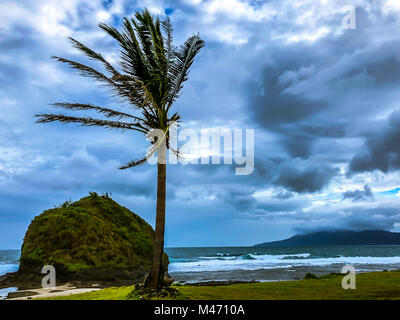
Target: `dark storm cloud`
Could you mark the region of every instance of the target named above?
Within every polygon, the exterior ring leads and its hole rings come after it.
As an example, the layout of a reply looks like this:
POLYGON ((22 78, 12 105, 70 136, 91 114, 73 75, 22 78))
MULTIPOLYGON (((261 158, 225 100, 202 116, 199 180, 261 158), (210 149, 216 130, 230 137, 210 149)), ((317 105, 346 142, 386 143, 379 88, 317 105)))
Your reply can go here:
POLYGON ((376 62, 377 63, 372 63, 366 66, 366 70, 367 74, 372 76, 377 84, 398 84, 400 81, 400 64, 399 57, 393 55, 384 60, 376 62))
POLYGON ((373 194, 371 188, 367 185, 365 185, 363 190, 349 190, 343 193, 343 199, 351 199, 354 201, 364 200, 368 199, 372 200, 373 198, 373 194))
POLYGON ((349 165, 350 174, 359 172, 368 171, 379 170, 385 173, 391 171, 400 169, 400 112, 398 111, 391 115, 384 128, 380 131, 371 133, 366 139, 365 149, 354 156, 349 165))
POLYGON ((323 211, 325 217, 319 217, 311 218, 303 214, 303 217, 299 217, 298 225, 295 228, 296 231, 302 233, 325 230, 352 230, 356 231, 369 230, 375 230, 379 229, 388 230, 392 229, 399 220, 400 216, 400 211, 397 207, 382 205, 374 208, 363 208, 361 207, 347 208, 340 210, 343 214, 341 215, 337 215, 337 211, 332 209, 323 211))
POLYGON ((249 210, 253 208, 256 202, 252 195, 256 190, 258 184, 261 185, 262 181, 257 181, 250 182, 251 177, 243 176, 243 179, 234 176, 234 170, 231 166, 213 165, 189 165, 182 167, 171 165, 169 168, 170 178, 167 190, 169 198, 177 200, 193 200, 211 197, 216 200, 221 201, 231 208, 241 211, 245 210, 249 210))
POLYGON ((277 198, 273 199, 269 199, 260 202, 257 206, 256 211, 255 209, 256 216, 261 217, 265 217, 273 219, 278 219, 283 216, 292 217, 296 216, 301 209, 305 206, 306 202, 301 200, 293 199, 286 198, 287 201, 282 201, 281 202, 282 198, 277 198))
MULTIPOLYGON (((293 61, 289 52, 280 52, 276 54, 281 56, 275 62, 275 67, 270 66, 264 71, 263 83, 251 104, 250 109, 254 114, 257 121, 267 128, 276 129, 284 129, 284 126, 299 122, 308 116, 312 115, 323 107, 323 102, 312 100, 300 95, 286 93, 284 92, 288 85, 280 83, 280 79, 284 71, 290 69, 294 68, 293 61)), ((297 62, 301 67, 301 60, 297 62)), ((296 50, 303 51, 300 48, 296 50)))
POLYGON ((291 191, 301 193, 308 192, 312 193, 320 190, 327 186, 333 177, 339 173, 339 169, 338 168, 316 163, 305 167, 301 167, 301 163, 297 162, 292 164, 286 164, 281 167, 279 175, 274 182, 276 184, 282 186, 291 191))
POLYGON ((340 122, 336 123, 329 123, 331 122, 323 123, 324 122, 316 124, 315 123, 300 125, 300 130, 303 132, 312 136, 318 137, 331 138, 341 138, 345 137, 346 132, 345 131, 345 124, 340 122))
POLYGON ((291 134, 286 134, 286 137, 282 138, 282 142, 283 144, 286 148, 290 156, 295 158, 299 157, 302 158, 307 158, 311 155, 312 151, 312 140, 310 137, 300 134, 293 135, 291 134))
POLYGON ((282 191, 278 193, 275 197, 278 199, 280 199, 285 200, 290 198, 293 197, 293 193, 285 191, 282 191))
MULTIPOLYGON (((307 159, 315 155, 314 145, 321 139, 344 138, 366 127, 370 121, 369 115, 382 113, 391 108, 387 102, 396 98, 396 89, 399 85, 400 73, 400 66, 398 55, 400 44, 398 40, 383 42, 377 45, 371 45, 371 30, 380 29, 374 20, 373 16, 361 8, 357 9, 358 28, 335 37, 325 37, 313 43, 293 43, 283 46, 279 44, 268 48, 269 62, 264 65, 261 80, 248 90, 249 98, 248 111, 265 130, 275 133, 286 150, 289 156, 307 159)), ((393 17, 381 16, 382 25, 393 25, 393 17)))
POLYGON ((255 121, 268 131, 273 131, 281 137, 280 139, 290 156, 295 157, 308 158, 312 153, 312 145, 316 137, 337 134, 344 135, 344 131, 343 127, 338 130, 337 125, 323 119, 314 124, 307 119, 314 117, 326 107, 326 102, 320 99, 314 99, 301 94, 297 94, 291 93, 286 90, 293 84, 299 81, 312 77, 315 71, 313 66, 315 62, 313 61, 315 53, 310 47, 301 44, 297 46, 292 45, 282 48, 278 47, 272 49, 272 62, 264 68, 262 79, 262 83, 259 87, 259 91, 254 93, 250 98, 249 111, 253 116, 255 121), (295 55, 300 59, 292 59, 295 55))
MULTIPOLYGON (((313 43, 290 43, 283 46, 279 44, 268 48, 268 61, 264 66, 260 82, 248 90, 249 98, 248 109, 254 120, 265 130, 274 134, 276 140, 285 150, 289 159, 297 158, 294 164, 287 160, 275 168, 275 174, 271 182, 290 191, 299 193, 320 191, 329 184, 333 177, 340 174, 336 164, 350 161, 354 152, 360 150, 356 143, 352 151, 350 142, 346 142, 346 149, 353 153, 343 153, 341 140, 361 135, 361 132, 376 130, 371 124, 371 115, 381 114, 390 109, 389 102, 395 99, 400 73, 398 55, 400 47, 399 40, 382 42, 377 45, 371 45, 371 31, 379 29, 384 25, 393 26, 394 17, 381 16, 382 25, 378 26, 370 12, 357 8, 358 29, 348 32, 344 32, 336 37, 324 37, 313 43)), ((388 152, 379 148, 370 138, 369 149, 378 149, 375 157, 360 151, 360 155, 354 157, 350 167, 355 171, 361 171, 360 167, 370 170, 374 161, 378 162, 383 169, 399 166, 398 152, 393 143, 385 143, 388 152)), ((393 133, 391 138, 397 138, 397 134, 393 133)))

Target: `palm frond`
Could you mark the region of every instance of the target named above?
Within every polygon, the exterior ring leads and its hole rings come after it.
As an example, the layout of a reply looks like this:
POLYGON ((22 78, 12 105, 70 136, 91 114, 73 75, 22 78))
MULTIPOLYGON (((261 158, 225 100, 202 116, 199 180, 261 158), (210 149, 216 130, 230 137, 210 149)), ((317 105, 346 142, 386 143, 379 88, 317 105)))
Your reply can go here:
POLYGON ((146 65, 145 56, 136 37, 135 32, 129 19, 125 18, 123 20, 123 29, 122 33, 115 28, 103 23, 98 26, 102 29, 116 40, 117 40, 121 47, 121 61, 120 63, 124 72, 130 76, 137 77, 142 80, 150 78, 148 73, 148 69, 146 65))
POLYGON ((142 89, 142 85, 139 80, 126 76, 119 74, 116 75, 112 78, 110 78, 95 69, 80 63, 67 59, 60 57, 52 57, 60 62, 66 63, 74 69, 78 70, 81 75, 86 76, 93 78, 98 81, 103 83, 115 91, 115 95, 123 97, 129 101, 133 105, 139 108, 143 105, 149 103, 146 99, 142 99, 144 96, 142 89), (130 81, 126 81, 126 77, 130 78, 130 81))
POLYGON ((122 34, 114 27, 108 25, 104 23, 100 23, 99 26, 102 29, 112 37, 119 42, 120 46, 124 48, 126 47, 126 42, 122 34))
POLYGON ((112 80, 100 72, 90 67, 80 63, 67 59, 61 57, 53 56, 52 58, 56 60, 57 61, 62 62, 67 64, 74 69, 78 70, 79 71, 81 75, 90 77, 95 79, 96 80, 107 83, 108 84, 113 84, 112 80))
POLYGON ((173 114, 168 120, 168 122, 179 122, 181 118, 180 114, 177 112, 173 114))
POLYGON ((182 150, 181 152, 179 147, 177 150, 173 148, 170 147, 169 150, 176 155, 177 160, 182 159, 183 159, 182 154, 182 150))
POLYGON ((113 84, 116 94, 128 100, 134 108, 138 109, 142 109, 144 107, 151 107, 151 100, 145 93, 143 89, 143 83, 139 79, 126 75, 120 75, 112 78, 113 84))
POLYGON ((166 72, 168 72, 171 61, 173 57, 173 30, 169 17, 167 17, 167 19, 161 22, 162 30, 163 28, 164 37, 165 41, 164 42, 164 52, 165 50, 167 64, 166 65, 166 72))
POLYGON ((75 103, 71 103, 66 102, 62 103, 56 103, 50 104, 56 107, 73 110, 91 110, 96 111, 104 115, 108 118, 116 117, 120 119, 120 120, 126 118, 131 118, 141 122, 141 121, 145 121, 142 118, 131 115, 127 113, 122 112, 107 108, 100 107, 95 105, 89 104, 75 103))
POLYGON ((92 59, 95 60, 102 62, 107 70, 108 71, 114 76, 117 76, 121 74, 107 61, 105 59, 102 55, 89 48, 80 42, 76 40, 71 37, 69 37, 70 41, 72 42, 74 47, 82 52, 87 56, 92 59))
POLYGON ((157 63, 155 55, 155 47, 152 38, 151 26, 154 22, 150 14, 147 10, 144 10, 143 13, 139 12, 135 12, 135 19, 130 19, 133 25, 137 35, 140 46, 143 52, 146 59, 151 66, 156 67, 156 63, 157 63))
POLYGON ((137 166, 138 166, 146 162, 147 159, 145 158, 137 160, 133 160, 126 164, 118 168, 122 170, 137 166))
POLYGON ((138 123, 126 123, 118 121, 114 121, 106 120, 96 119, 89 117, 77 117, 67 116, 60 114, 38 114, 34 116, 38 118, 37 123, 47 123, 56 121, 64 123, 78 123, 82 126, 96 126, 103 127, 111 129, 120 129, 124 131, 127 130, 135 130, 147 134, 147 130, 138 123))
POLYGON ((204 41, 200 39, 199 35, 195 35, 186 40, 185 43, 179 49, 175 51, 175 55, 172 64, 170 65, 169 74, 172 84, 167 106, 167 112, 175 100, 179 95, 179 93, 182 88, 182 83, 188 79, 188 73, 189 69, 193 62, 195 57, 200 50, 204 45, 204 41))

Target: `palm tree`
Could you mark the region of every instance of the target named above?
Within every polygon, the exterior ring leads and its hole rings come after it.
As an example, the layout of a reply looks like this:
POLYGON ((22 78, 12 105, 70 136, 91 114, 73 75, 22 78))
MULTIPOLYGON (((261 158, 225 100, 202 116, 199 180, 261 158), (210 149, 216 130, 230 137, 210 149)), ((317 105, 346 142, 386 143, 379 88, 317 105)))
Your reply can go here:
MULTIPOLYGON (((97 126, 125 131, 130 130, 137 131, 148 136, 156 129, 163 131, 166 142, 165 147, 160 146, 155 136, 150 142, 152 153, 157 154, 157 199, 155 236, 152 265, 151 271, 146 281, 146 286, 155 289, 163 285, 163 277, 166 270, 163 264, 165 217, 166 187, 166 151, 169 147, 169 123, 180 121, 180 115, 176 113, 171 114, 171 108, 174 102, 178 98, 184 82, 188 79, 189 70, 198 52, 204 45, 203 40, 197 35, 190 36, 180 47, 173 47, 172 28, 169 18, 162 21, 157 17, 152 16, 148 10, 135 13, 133 18, 124 18, 122 33, 113 27, 106 24, 100 24, 99 27, 116 40, 120 47, 120 70, 111 65, 104 57, 73 38, 69 38, 75 48, 79 50, 91 59, 101 63, 105 69, 105 74, 87 65, 60 57, 52 57, 57 61, 62 62, 79 71, 80 74, 98 81, 111 89, 115 97, 121 98, 136 112, 130 113, 84 103, 54 103, 53 106, 74 111, 87 110, 97 112, 104 118, 78 117, 61 114, 37 114, 37 123, 45 123, 57 121, 64 123, 77 123, 83 126, 97 126)), ((119 169, 126 169, 142 164, 146 161, 146 156, 128 163, 119 169)))

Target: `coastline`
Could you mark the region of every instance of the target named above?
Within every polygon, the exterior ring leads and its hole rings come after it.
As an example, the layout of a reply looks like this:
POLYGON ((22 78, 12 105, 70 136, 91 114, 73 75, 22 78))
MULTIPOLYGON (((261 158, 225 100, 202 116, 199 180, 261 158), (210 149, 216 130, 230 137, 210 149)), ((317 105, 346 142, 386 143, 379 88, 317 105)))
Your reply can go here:
MULTIPOLYGON (((170 261, 169 272, 175 282, 174 287, 220 287, 242 285, 253 285, 257 286, 261 283, 281 283, 304 279, 306 273, 311 273, 320 278, 330 274, 340 274, 343 266, 352 264, 356 269, 357 274, 400 270, 400 246, 374 246, 358 247, 313 247, 291 248, 268 248, 256 249, 248 247, 186 248, 169 248, 170 261)), ((108 271, 109 277, 108 281, 102 281, 98 278, 65 278, 62 273, 57 272, 57 289, 44 291, 40 287, 43 274, 37 269, 23 277, 16 272, 0 276, 0 288, 11 291, 18 289, 16 293, 11 294, 10 298, 22 298, 27 299, 42 297, 76 294, 81 292, 77 288, 83 292, 95 291, 94 289, 127 288, 142 281, 143 278, 118 280, 108 271), (27 294, 33 292, 31 296, 27 294)), ((14 252, 14 259, 2 259, 7 263, 16 263, 18 254, 14 252)))
MULTIPOLYGON (((107 288, 89 287, 77 287, 72 284, 67 284, 49 288, 40 288, 21 290, 17 290, 10 293, 8 297, 3 300, 28 300, 35 299, 54 298, 67 296, 74 295, 96 291, 114 288, 115 289, 119 288, 123 289, 128 287, 126 286, 119 287, 111 286, 107 288)), ((173 287, 188 286, 224 286, 242 284, 260 283, 257 281, 209 281, 204 282, 200 282, 184 284, 178 283, 174 283, 173 287)))
POLYGON ((101 290, 100 288, 78 288, 74 286, 68 285, 63 285, 61 286, 57 286, 53 288, 42 288, 26 290, 20 290, 10 293, 5 300, 27 300, 36 299, 51 298, 67 296, 75 294, 81 294, 101 290))
MULTIPOLYGON (((344 275, 333 274, 320 277, 313 279, 307 279, 286 281, 264 282, 215 285, 204 285, 200 286, 188 285, 180 285, 174 284, 172 287, 179 291, 175 297, 168 297, 165 299, 188 300, 377 300, 388 299, 400 300, 400 270, 394 270, 392 271, 372 272, 357 274, 356 289, 351 289, 347 290, 343 289, 341 284, 344 275)), ((132 295, 133 286, 128 287, 110 288, 77 294, 54 295, 50 297, 42 298, 38 296, 32 298, 32 300, 38 299, 53 300, 138 300, 149 299, 146 297, 132 295)))

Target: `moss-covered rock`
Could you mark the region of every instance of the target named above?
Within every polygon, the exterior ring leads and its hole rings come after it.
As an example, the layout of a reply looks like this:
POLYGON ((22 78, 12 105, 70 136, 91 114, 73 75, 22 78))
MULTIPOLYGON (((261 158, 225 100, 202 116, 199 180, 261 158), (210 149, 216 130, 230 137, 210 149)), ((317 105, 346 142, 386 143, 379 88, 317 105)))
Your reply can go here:
MULTIPOLYGON (((37 282, 42 266, 47 265, 55 266, 57 273, 57 280, 68 281, 109 281, 128 280, 139 283, 150 269, 152 256, 154 233, 152 227, 136 214, 112 200, 108 195, 99 195, 90 192, 90 195, 75 202, 67 202, 59 207, 47 210, 33 219, 26 233, 21 252, 20 267, 18 273, 25 281, 37 282)), ((168 264, 168 257, 164 263, 168 264)))
POLYGON ((306 280, 309 279, 317 279, 318 277, 312 273, 307 272, 305 275, 304 279, 306 280))

